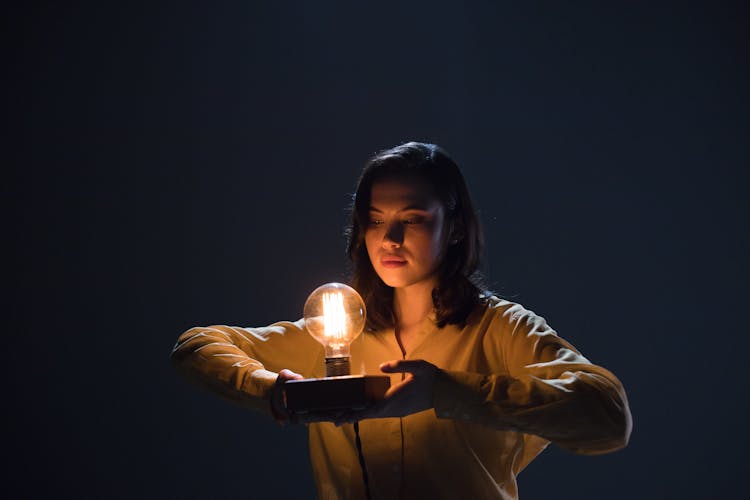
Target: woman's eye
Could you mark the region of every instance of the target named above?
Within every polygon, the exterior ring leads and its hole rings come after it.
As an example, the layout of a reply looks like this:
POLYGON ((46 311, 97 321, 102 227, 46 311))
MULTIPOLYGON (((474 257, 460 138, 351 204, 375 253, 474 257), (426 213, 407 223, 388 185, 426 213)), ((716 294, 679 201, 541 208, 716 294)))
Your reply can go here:
POLYGON ((412 217, 414 218, 410 218, 403 221, 404 224, 409 225, 421 224, 424 220, 422 217, 412 217))
POLYGON ((375 226, 382 225, 383 223, 383 221, 378 219, 370 219, 369 223, 370 225, 375 226))

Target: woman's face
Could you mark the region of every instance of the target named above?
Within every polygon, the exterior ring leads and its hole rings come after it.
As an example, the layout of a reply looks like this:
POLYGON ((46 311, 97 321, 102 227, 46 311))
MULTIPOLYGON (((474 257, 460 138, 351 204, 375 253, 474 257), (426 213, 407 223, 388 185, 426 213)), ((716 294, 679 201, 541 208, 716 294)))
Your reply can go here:
POLYGON ((402 288, 417 284, 429 284, 436 285, 437 271, 441 257, 443 242, 444 209, 430 185, 423 181, 407 177, 377 181, 372 186, 368 225, 365 231, 365 242, 369 257, 376 272, 386 285, 396 288, 402 288))

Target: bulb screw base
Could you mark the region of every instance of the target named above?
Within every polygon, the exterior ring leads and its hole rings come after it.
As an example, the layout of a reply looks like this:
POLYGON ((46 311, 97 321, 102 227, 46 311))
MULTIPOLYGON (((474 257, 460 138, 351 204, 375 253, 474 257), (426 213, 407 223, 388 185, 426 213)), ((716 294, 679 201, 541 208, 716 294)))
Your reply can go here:
POLYGON ((350 362, 348 357, 338 357, 336 358, 326 358, 325 361, 326 373, 326 377, 345 376, 350 375, 350 362))

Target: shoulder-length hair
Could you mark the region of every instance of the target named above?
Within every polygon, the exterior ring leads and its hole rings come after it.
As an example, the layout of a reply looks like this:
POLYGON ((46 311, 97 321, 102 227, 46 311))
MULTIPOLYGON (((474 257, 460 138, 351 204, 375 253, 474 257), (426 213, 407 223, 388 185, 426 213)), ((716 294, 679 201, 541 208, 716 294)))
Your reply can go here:
POLYGON ((351 208, 350 224, 346 231, 347 239, 347 254, 353 265, 351 284, 362 296, 368 312, 366 330, 373 331, 396 326, 393 308, 393 289, 385 284, 376 273, 370 260, 365 243, 365 232, 368 227, 372 185, 383 179, 403 176, 421 179, 433 188, 445 211, 441 259, 438 269, 438 285, 432 292, 436 321, 439 328, 449 324, 464 324, 466 319, 485 294, 478 269, 483 248, 482 230, 464 179, 458 166, 445 150, 436 145, 417 142, 410 142, 379 152, 367 161, 360 176, 351 208))

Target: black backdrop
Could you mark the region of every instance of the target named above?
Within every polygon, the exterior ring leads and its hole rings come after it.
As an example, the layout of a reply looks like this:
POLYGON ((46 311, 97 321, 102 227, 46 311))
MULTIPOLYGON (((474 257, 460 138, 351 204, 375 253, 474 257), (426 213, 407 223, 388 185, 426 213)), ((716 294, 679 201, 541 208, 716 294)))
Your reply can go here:
POLYGON ((47 3, 6 11, 6 138, 3 192, 9 323, 2 342, 6 385, 5 491, 13 496, 236 498, 311 498, 312 483, 304 428, 287 429, 188 386, 171 370, 167 357, 178 334, 190 326, 220 323, 255 326, 299 317, 306 294, 321 282, 346 279, 342 230, 358 171, 371 152, 412 139, 436 142, 450 151, 463 168, 488 233, 485 272, 493 290, 540 313, 591 360, 612 369, 627 387, 635 424, 629 448, 611 455, 582 458, 552 447, 518 477, 522 498, 726 498, 745 483, 746 356, 748 131, 747 8, 728 3, 596 2, 292 2, 189 2, 110 5, 47 3))

